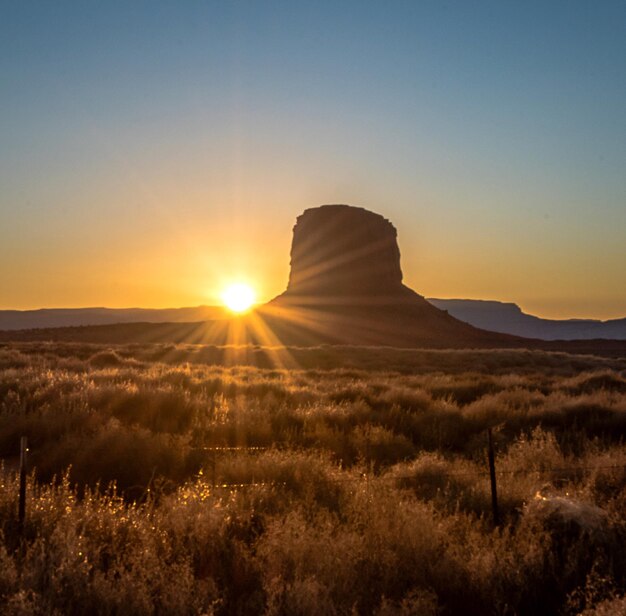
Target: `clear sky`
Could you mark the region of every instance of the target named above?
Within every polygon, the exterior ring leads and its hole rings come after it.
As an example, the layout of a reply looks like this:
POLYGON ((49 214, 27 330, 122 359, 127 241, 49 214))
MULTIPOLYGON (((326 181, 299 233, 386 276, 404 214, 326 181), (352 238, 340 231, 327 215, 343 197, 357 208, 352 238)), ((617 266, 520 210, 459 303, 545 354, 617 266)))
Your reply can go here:
POLYGON ((387 216, 397 227, 406 283, 425 296, 513 300, 532 313, 553 317, 626 317, 626 1, 362 2, 139 2, 3 1, 0 6, 0 309, 96 305, 161 307, 215 303, 224 285, 237 279, 250 282, 263 301, 282 291, 287 281, 292 226, 301 210, 328 202, 361 205, 387 216))

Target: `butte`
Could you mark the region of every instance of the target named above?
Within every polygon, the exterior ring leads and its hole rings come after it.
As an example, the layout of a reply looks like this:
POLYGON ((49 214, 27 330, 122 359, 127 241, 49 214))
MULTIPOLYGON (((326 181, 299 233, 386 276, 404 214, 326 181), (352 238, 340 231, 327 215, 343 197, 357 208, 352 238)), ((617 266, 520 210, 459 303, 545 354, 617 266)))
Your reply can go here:
POLYGON ((284 292, 256 311, 281 343, 286 345, 347 344, 442 348, 463 347, 499 347, 518 346, 522 339, 481 330, 460 321, 433 306, 420 295, 403 284, 396 230, 392 223, 381 215, 362 208, 345 205, 325 205, 305 210, 297 219, 293 232, 289 281, 284 292))

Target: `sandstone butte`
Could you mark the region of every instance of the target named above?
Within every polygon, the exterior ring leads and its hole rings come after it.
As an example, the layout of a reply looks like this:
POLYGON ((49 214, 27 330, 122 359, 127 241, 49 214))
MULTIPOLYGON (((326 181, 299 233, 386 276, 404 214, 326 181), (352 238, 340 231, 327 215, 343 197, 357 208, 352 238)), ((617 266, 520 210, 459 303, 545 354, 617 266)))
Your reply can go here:
POLYGON ((422 296, 404 285, 396 230, 392 223, 381 215, 362 208, 345 205, 324 205, 306 210, 297 219, 293 232, 290 273, 287 290, 258 310, 259 314, 281 341, 287 344, 307 345, 325 343, 363 344, 370 345, 447 347, 470 346, 519 346, 516 338, 480 330, 457 320, 428 303, 422 296))

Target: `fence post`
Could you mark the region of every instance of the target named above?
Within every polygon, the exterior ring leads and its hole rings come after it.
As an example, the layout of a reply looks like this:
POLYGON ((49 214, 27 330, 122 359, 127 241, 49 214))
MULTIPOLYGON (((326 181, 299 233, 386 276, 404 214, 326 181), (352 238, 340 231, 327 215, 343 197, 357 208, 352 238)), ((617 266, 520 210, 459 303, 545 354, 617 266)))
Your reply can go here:
POLYGON ((19 494, 18 517, 18 521, 20 532, 23 528, 25 519, 26 507, 26 486, 27 464, 27 437, 22 436, 20 440, 20 456, 19 479, 19 494))
POLYGON ((488 428, 488 459, 490 476, 493 522, 495 526, 499 526, 500 523, 498 506, 497 491, 495 468, 495 459, 492 434, 492 429, 488 428))
POLYGON ((215 488, 216 484, 216 460, 217 452, 214 448, 211 453, 211 475, 212 487, 215 488))

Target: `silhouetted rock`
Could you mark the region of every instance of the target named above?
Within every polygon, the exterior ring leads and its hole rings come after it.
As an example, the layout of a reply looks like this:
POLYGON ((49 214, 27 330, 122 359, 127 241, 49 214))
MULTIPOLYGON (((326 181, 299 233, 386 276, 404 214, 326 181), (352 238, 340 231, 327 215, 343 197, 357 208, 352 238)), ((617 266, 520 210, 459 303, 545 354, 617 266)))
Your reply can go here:
POLYGON ((396 228, 382 216, 364 209, 345 205, 325 205, 317 208, 308 209, 298 218, 294 228, 291 252, 291 268, 287 293, 296 295, 329 296, 380 295, 402 291, 402 276, 396 228))
POLYGON ((287 290, 257 311, 278 341, 287 344, 307 345, 325 343, 335 343, 404 346, 452 347, 461 346, 514 346, 520 344, 515 338, 479 330, 434 307, 420 295, 403 284, 396 228, 382 216, 362 208, 345 205, 325 205, 307 210, 298 218, 294 229, 291 253, 291 269, 287 290))

